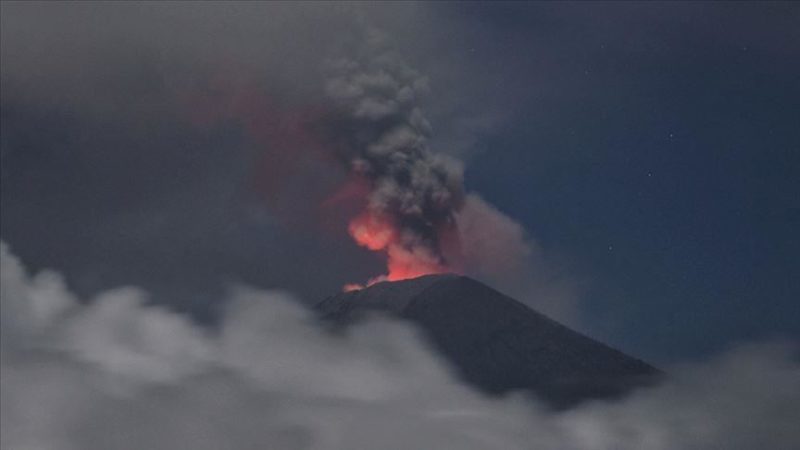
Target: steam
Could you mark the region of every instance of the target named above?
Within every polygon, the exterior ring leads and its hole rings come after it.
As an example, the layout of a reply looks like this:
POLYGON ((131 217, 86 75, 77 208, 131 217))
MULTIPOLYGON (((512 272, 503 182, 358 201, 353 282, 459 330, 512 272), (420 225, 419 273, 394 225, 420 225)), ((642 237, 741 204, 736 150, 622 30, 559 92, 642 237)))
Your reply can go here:
POLYGON ((29 276, 19 260, 1 245, 0 325, 0 446, 4 449, 78 450, 260 448, 310 450, 395 448, 632 450, 793 449, 800 438, 796 425, 800 419, 800 368, 793 348, 785 345, 745 345, 708 363, 673 368, 668 384, 637 392, 620 403, 594 403, 561 413, 552 413, 521 397, 489 399, 459 383, 409 326, 377 318, 363 323, 344 336, 327 334, 288 293, 239 287, 231 293, 225 316, 218 330, 208 330, 165 308, 148 305, 146 293, 136 288, 118 288, 86 301, 69 292, 59 273, 43 272, 29 276))
POLYGON ((509 295, 562 322, 577 326, 581 323, 578 308, 579 294, 572 279, 566 275, 528 234, 520 224, 474 193, 470 193, 466 196, 463 207, 455 214, 458 227, 459 245, 457 258, 463 271, 501 289, 509 295))
POLYGON ((394 280, 447 271, 449 265, 444 252, 446 235, 453 232, 455 213, 463 203, 463 181, 461 164, 443 155, 432 153, 427 144, 432 129, 420 106, 419 99, 428 92, 428 80, 403 62, 401 58, 388 47, 386 36, 376 29, 367 27, 354 55, 330 61, 326 93, 334 101, 344 120, 337 125, 345 130, 339 146, 341 155, 355 177, 366 182, 369 189, 362 212, 349 223, 349 232, 357 243, 372 250, 385 252, 388 260, 388 274, 380 279, 394 280))

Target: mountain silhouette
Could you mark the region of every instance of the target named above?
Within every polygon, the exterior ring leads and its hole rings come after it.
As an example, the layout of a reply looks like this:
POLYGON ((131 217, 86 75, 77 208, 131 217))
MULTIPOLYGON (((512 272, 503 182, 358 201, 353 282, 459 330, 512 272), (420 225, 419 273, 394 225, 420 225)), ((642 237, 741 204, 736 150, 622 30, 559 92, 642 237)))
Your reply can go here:
POLYGON ((449 361, 463 380, 490 394, 500 395, 513 391, 524 391, 534 394, 556 409, 567 408, 585 400, 616 398, 636 387, 654 383, 662 373, 646 363, 572 330, 519 302, 473 279, 455 275, 429 275, 409 280, 378 283, 362 290, 340 293, 329 297, 316 306, 323 320, 338 326, 346 326, 370 314, 387 314, 416 324, 424 333, 435 349, 449 361))

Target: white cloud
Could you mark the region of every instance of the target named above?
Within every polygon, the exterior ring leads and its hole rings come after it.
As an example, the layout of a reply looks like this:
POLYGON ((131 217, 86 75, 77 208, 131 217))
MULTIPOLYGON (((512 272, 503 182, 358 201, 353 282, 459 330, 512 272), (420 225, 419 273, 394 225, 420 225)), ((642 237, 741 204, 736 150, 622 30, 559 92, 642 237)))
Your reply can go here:
POLYGON ((337 337, 328 333, 286 293, 237 288, 219 330, 209 331, 164 308, 148 305, 139 289, 125 288, 106 293, 88 302, 78 302, 54 274, 30 276, 4 245, 2 252, 2 395, 0 420, 2 449, 191 449, 248 448, 301 449, 405 449, 409 448, 621 450, 794 448, 800 436, 795 426, 800 419, 800 366, 785 346, 745 346, 710 363, 674 369, 671 381, 657 388, 639 391, 623 402, 591 404, 562 413, 549 413, 524 398, 488 399, 452 379, 445 365, 426 349, 412 328, 386 320, 375 320, 337 337))

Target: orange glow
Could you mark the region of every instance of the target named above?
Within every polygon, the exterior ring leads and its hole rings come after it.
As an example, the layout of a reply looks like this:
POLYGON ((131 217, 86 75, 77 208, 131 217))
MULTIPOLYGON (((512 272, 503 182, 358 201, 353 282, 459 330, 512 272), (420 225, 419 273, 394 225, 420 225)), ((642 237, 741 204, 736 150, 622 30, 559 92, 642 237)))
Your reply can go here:
POLYGON ((390 223, 374 215, 365 213, 358 216, 351 221, 349 225, 349 230, 350 234, 358 244, 374 251, 384 250, 395 237, 395 233, 393 228, 390 223))
POLYGON ((419 277, 425 275, 441 273, 447 273, 449 270, 438 262, 436 258, 425 250, 410 251, 398 246, 389 246, 387 267, 389 272, 386 276, 386 280, 391 281, 395 281, 419 277))
POLYGON ((344 285, 342 289, 344 293, 345 292, 348 292, 360 290, 364 288, 364 286, 360 284, 356 283, 349 283, 344 285))
POLYGON ((387 259, 387 274, 372 278, 364 285, 353 283, 347 284, 343 287, 343 291, 348 292, 361 289, 383 281, 396 281, 414 278, 431 274, 446 273, 451 271, 448 267, 444 266, 436 256, 430 253, 429 249, 423 247, 415 248, 409 248, 401 243, 397 242, 398 234, 391 222, 379 216, 365 212, 352 220, 349 225, 349 233, 358 244, 373 251, 386 253, 387 259))

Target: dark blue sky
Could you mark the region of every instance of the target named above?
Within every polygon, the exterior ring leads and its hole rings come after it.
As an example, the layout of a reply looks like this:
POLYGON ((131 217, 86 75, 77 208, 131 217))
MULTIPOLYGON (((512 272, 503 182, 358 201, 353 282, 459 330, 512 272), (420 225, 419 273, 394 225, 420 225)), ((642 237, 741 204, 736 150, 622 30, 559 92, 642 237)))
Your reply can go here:
MULTIPOLYGON (((800 337, 800 109, 800 58, 789 58, 789 52, 798 49, 798 33, 788 28, 788 18, 798 19, 797 9, 786 5, 709 4, 687 10, 679 5, 659 5, 672 19, 642 33, 625 20, 582 30, 551 24, 544 33, 536 25, 544 19, 540 8, 483 6, 473 14, 494 23, 508 41, 545 39, 561 50, 562 64, 574 70, 558 81, 559 93, 545 94, 517 113, 504 132, 488 139, 485 146, 504 149, 503 153, 481 153, 468 167, 468 185, 524 223, 546 248, 565 254, 578 277, 585 277, 587 313, 600 320, 587 321, 598 333, 622 336, 626 349, 661 360, 704 354, 736 341, 775 335, 800 337), (785 41, 769 34, 783 27, 785 41), (508 26, 521 30, 507 38, 508 26)), ((621 4, 611 9, 596 7, 599 22, 627 9, 621 4)), ((537 60, 536 53, 517 43, 518 59, 537 60)), ((484 44, 490 53, 498 41, 484 44)))
MULTIPOLYGON (((580 291, 583 330, 633 354, 659 363, 703 356, 740 341, 777 337, 800 339, 800 63, 800 9, 795 3, 491 3, 448 3, 372 11, 374 21, 396 39, 398 49, 431 78, 430 112, 441 142, 470 142, 466 157, 466 185, 522 224, 549 256, 566 270, 580 291)), ((324 55, 319 36, 333 36, 353 18, 309 8, 281 13, 253 3, 247 15, 225 5, 115 6, 11 6, 3 5, 2 182, 2 237, 31 268, 57 268, 75 290, 86 295, 121 284, 143 285, 159 300, 212 321, 221 291, 232 282, 287 288, 313 302, 347 282, 374 275, 376 259, 339 236, 332 238, 311 227, 276 222, 249 190, 255 151, 235 122, 197 131, 174 107, 175 95, 217 66, 262 69, 261 87, 305 106, 317 94, 318 80, 309 75, 324 55)))

